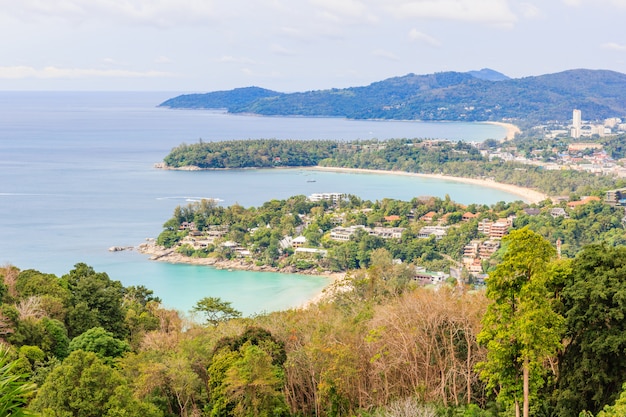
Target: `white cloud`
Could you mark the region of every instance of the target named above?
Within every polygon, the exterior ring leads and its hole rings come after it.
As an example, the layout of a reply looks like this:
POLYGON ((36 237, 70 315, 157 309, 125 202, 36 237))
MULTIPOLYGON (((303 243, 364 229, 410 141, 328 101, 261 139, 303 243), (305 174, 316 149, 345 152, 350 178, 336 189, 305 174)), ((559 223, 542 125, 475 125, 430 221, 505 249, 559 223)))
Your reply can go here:
POLYGON ((229 55, 225 55, 217 59, 216 62, 225 63, 247 64, 253 64, 256 62, 255 61, 249 58, 243 57, 237 57, 229 55))
POLYGON ((213 0, 163 0, 141 1, 113 0, 0 0, 0 16, 11 16, 23 20, 49 20, 53 18, 76 22, 107 19, 109 20, 126 21, 167 27, 179 24, 201 23, 218 15, 213 0))
POLYGON ((339 22, 347 19, 357 21, 364 21, 373 23, 378 21, 378 16, 372 12, 370 8, 362 1, 354 0, 308 0, 313 6, 318 7, 323 10, 318 14, 328 20, 339 22))
POLYGON ((426 43, 432 46, 437 46, 435 47, 441 46, 441 42, 431 36, 419 31, 413 27, 409 32, 409 38, 411 41, 418 42, 426 43))
POLYGON ((544 17, 544 15, 540 9, 536 6, 535 5, 530 3, 523 2, 519 4, 519 8, 523 17, 526 18, 531 19, 540 18, 544 17))
POLYGON ((624 44, 620 44, 613 42, 609 42, 601 45, 601 48, 616 51, 622 52, 626 51, 626 45, 624 44))
POLYGON ((291 56, 295 55, 295 52, 278 44, 273 44, 270 49, 273 54, 285 56, 291 56))
POLYGON ((516 22, 517 18, 514 13, 510 9, 506 0, 392 0, 385 3, 385 8, 389 13, 398 18, 425 18, 451 20, 484 22, 498 24, 510 25, 516 22))
POLYGON ((393 53, 389 51, 381 49, 377 49, 377 50, 372 51, 372 55, 389 60, 395 61, 399 61, 399 57, 397 56, 393 53))
POLYGON ((23 79, 27 78, 48 79, 65 79, 88 78, 148 78, 171 77, 175 74, 156 71, 149 71, 141 72, 137 71, 115 70, 84 69, 80 68, 60 68, 51 66, 40 69, 28 66, 8 66, 6 67, 0 67, 0 79, 23 79))

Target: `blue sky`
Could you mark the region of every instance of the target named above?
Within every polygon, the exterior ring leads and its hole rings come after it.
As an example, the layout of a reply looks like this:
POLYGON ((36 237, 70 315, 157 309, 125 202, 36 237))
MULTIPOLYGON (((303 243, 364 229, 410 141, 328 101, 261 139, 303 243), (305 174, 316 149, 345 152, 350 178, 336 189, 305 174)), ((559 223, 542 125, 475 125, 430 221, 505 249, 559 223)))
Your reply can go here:
POLYGON ((444 71, 467 71, 489 67, 514 78, 552 73, 575 68, 606 69, 626 73, 626 0, 539 0, 523 1, 501 0, 0 0, 0 90, 146 90, 184 92, 202 92, 254 85, 285 92, 364 85, 390 77, 411 73, 422 74, 444 71))

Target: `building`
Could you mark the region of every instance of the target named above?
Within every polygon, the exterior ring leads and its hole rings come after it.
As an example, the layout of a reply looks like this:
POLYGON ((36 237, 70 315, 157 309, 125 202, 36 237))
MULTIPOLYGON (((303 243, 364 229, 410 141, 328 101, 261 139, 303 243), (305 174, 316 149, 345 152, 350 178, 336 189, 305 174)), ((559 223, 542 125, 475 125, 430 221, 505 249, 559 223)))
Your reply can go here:
POLYGON ((418 233, 418 238, 429 238, 430 236, 434 236, 436 240, 440 240, 446 235, 448 227, 444 226, 423 226, 418 233))
POLYGON ((326 201, 331 201, 332 203, 336 203, 338 202, 345 197, 345 194, 341 193, 314 193, 308 197, 309 200, 313 202, 326 201))
POLYGON ((572 125, 571 136, 574 138, 578 138, 581 136, 582 120, 582 115, 580 110, 574 108, 573 113, 573 121, 572 125))
POLYGON ((626 205, 626 188, 622 188, 620 189, 616 189, 607 191, 605 197, 605 202, 612 206, 621 206, 626 205))

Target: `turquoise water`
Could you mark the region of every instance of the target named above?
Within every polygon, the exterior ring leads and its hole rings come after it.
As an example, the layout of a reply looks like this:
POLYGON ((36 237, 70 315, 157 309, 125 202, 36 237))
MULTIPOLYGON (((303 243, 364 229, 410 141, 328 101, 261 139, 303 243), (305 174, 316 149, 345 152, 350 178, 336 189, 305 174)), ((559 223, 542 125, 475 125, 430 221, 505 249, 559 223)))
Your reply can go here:
POLYGON ((320 192, 347 192, 372 200, 386 198, 408 199, 423 195, 446 196, 462 203, 492 203, 519 199, 504 192, 455 182, 373 174, 348 174, 299 170, 259 170, 186 172, 157 170, 152 167, 174 147, 185 142, 256 138, 330 139, 345 140, 371 138, 422 137, 477 141, 505 136, 504 128, 487 124, 371 121, 350 121, 342 119, 233 116, 211 111, 188 111, 161 109, 154 106, 175 93, 28 93, 0 92, 0 262, 62 275, 79 262, 84 262, 127 285, 145 285, 162 298, 166 306, 187 312, 201 297, 216 296, 232 302, 234 307, 249 314, 298 306, 318 292, 327 282, 325 278, 293 275, 216 270, 212 268, 154 262, 135 252, 108 253, 109 246, 133 246, 157 234, 176 206, 201 197, 221 198, 224 204, 258 205, 270 199, 320 192))

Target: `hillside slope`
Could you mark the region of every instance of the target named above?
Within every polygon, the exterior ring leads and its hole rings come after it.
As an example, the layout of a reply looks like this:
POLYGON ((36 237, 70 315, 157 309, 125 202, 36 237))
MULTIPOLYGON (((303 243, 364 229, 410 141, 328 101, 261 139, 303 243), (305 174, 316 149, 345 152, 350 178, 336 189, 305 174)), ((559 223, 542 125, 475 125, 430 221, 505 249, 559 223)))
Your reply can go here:
POLYGON ((445 72, 423 75, 409 74, 376 82, 366 86, 292 93, 287 94, 254 87, 200 94, 182 95, 166 101, 160 105, 172 108, 223 108, 233 113, 250 113, 262 115, 305 116, 330 116, 360 119, 433 120, 466 121, 497 121, 505 119, 539 121, 555 120, 568 121, 574 108, 582 109, 583 117, 590 120, 611 117, 622 117, 626 115, 626 75, 612 71, 579 69, 538 76, 511 79, 492 70, 485 69, 471 73, 445 72))

